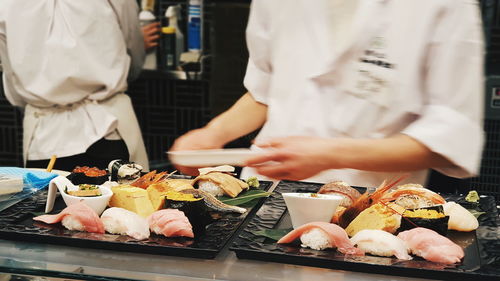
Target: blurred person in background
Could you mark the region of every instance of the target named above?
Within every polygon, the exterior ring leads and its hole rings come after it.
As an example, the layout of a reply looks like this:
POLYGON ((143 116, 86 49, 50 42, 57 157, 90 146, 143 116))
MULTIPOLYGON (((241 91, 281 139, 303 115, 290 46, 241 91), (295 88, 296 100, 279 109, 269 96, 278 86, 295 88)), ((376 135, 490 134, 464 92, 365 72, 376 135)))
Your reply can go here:
POLYGON ((142 68, 145 50, 145 41, 142 35, 138 19, 138 7, 135 0, 87 0, 83 1, 63 0, 0 0, 0 59, 3 65, 3 78, 6 97, 13 105, 24 108, 23 133, 23 155, 27 167, 46 167, 52 155, 58 156, 54 169, 71 170, 78 165, 96 166, 104 169, 112 159, 130 159, 148 168, 148 161, 138 122, 129 97, 124 93, 127 88, 127 80, 137 77, 142 68))
MULTIPOLYGON (((474 175, 479 171, 483 140, 482 122, 483 90, 483 36, 479 9, 476 1, 464 0, 430 0, 412 1, 396 0, 374 1, 353 0, 283 1, 253 0, 246 35, 250 55, 244 84, 248 91, 228 110, 215 118, 202 128, 191 131, 177 139, 172 147, 172 151, 221 148, 229 142, 259 129, 254 146, 269 149, 262 155, 249 160, 242 173, 242 178, 257 174, 263 178, 325 182, 341 180, 355 186, 378 186, 382 181, 402 172, 410 172, 407 182, 425 184, 429 167, 448 175, 461 178, 474 175)), ((177 167, 185 173, 196 174, 196 170, 189 167, 177 167)))

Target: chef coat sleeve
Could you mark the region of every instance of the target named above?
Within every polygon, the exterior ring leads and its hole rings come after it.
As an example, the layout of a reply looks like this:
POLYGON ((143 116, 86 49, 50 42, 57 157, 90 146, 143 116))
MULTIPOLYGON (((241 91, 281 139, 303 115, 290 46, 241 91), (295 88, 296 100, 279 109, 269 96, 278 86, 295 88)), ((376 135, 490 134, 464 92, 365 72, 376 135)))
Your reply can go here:
POLYGON ((26 103, 21 96, 16 93, 11 87, 12 81, 9 82, 7 81, 8 77, 13 77, 13 75, 8 75, 12 73, 10 67, 10 61, 8 57, 6 41, 6 35, 5 18, 3 13, 7 9, 0 11, 0 63, 2 67, 0 67, 0 72, 2 72, 3 86, 5 96, 10 103, 15 106, 24 107, 26 103))
POLYGON ((109 2, 113 8, 117 16, 119 23, 127 48, 127 52, 131 59, 131 62, 128 79, 132 80, 136 79, 139 75, 142 69, 144 63, 145 55, 144 41, 138 17, 139 9, 136 0, 109 0, 109 2))
POLYGON ((435 169, 447 175, 460 178, 473 176, 478 174, 480 166, 484 136, 482 128, 483 111, 484 79, 483 67, 484 53, 482 26, 479 12, 476 4, 471 1, 450 1, 448 9, 441 14, 433 28, 432 35, 423 67, 423 79, 422 86, 425 104, 422 115, 402 132, 412 137, 425 145, 434 152, 439 154, 451 161, 454 165, 450 167, 435 169))
POLYGON ((270 61, 269 30, 269 7, 265 0, 256 0, 252 1, 248 24, 246 31, 247 46, 249 51, 249 59, 244 80, 244 85, 253 98, 260 103, 268 104, 267 97, 271 74, 272 70, 270 61))

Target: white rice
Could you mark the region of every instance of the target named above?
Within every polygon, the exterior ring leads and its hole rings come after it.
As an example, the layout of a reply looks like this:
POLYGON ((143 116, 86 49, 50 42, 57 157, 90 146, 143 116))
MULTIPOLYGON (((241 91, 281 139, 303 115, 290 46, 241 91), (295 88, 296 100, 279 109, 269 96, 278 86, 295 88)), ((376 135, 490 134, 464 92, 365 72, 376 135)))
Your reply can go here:
POLYGON ((308 247, 317 250, 322 250, 328 248, 332 248, 332 246, 329 241, 328 236, 324 231, 318 228, 314 228, 310 230, 305 232, 301 235, 300 239, 302 243, 302 247, 308 247))
POLYGON ((150 230, 155 233, 161 235, 162 235, 162 229, 156 224, 152 225, 151 224, 151 228, 150 230))
POLYGON ((85 227, 84 226, 81 222, 70 215, 66 215, 62 220, 62 225, 68 229, 71 230, 85 231, 85 227))
POLYGON ((122 224, 117 220, 110 217, 101 217, 101 221, 102 221, 106 232, 114 234, 126 234, 128 228, 122 224))
POLYGON ((222 189, 217 185, 214 183, 210 181, 207 181, 202 180, 198 181, 198 186, 200 190, 207 192, 215 196, 220 196, 224 195, 224 193, 222 189))

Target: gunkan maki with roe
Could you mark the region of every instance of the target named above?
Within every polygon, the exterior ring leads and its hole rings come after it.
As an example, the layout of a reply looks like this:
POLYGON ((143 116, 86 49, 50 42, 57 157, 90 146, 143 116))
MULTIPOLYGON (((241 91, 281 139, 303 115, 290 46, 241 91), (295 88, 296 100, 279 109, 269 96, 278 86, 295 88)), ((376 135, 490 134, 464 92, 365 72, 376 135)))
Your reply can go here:
POLYGON ((66 177, 75 185, 84 184, 88 184, 99 185, 109 180, 109 176, 106 170, 102 170, 96 167, 92 167, 84 166, 82 167, 78 166, 74 168, 71 174, 66 177))

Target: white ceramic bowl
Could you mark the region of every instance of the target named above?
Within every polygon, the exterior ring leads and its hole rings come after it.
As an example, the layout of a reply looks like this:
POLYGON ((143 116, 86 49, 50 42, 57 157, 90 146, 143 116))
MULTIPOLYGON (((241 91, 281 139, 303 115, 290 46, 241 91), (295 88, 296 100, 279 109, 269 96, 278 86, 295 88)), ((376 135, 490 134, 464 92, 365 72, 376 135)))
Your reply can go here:
MULTIPOLYGON (((91 197, 82 197, 74 196, 70 195, 65 192, 65 188, 70 186, 74 187, 74 185, 65 177, 60 176, 53 179, 49 185, 49 197, 47 200, 47 204, 49 204, 51 193, 53 193, 55 197, 55 192, 51 192, 51 189, 54 189, 54 185, 56 186, 58 191, 62 195, 63 199, 67 206, 83 201, 86 205, 93 209, 99 216, 106 209, 107 205, 113 194, 110 188, 105 186, 98 186, 102 194, 101 196, 91 197)), ((46 212, 52 210, 52 205, 50 208, 46 208, 46 212)), ((53 206, 53 200, 52 203, 53 206)))
POLYGON ((292 222, 293 228, 297 228, 304 224, 312 222, 330 222, 332 217, 343 198, 339 195, 329 194, 303 193, 281 193, 284 199, 292 222))

